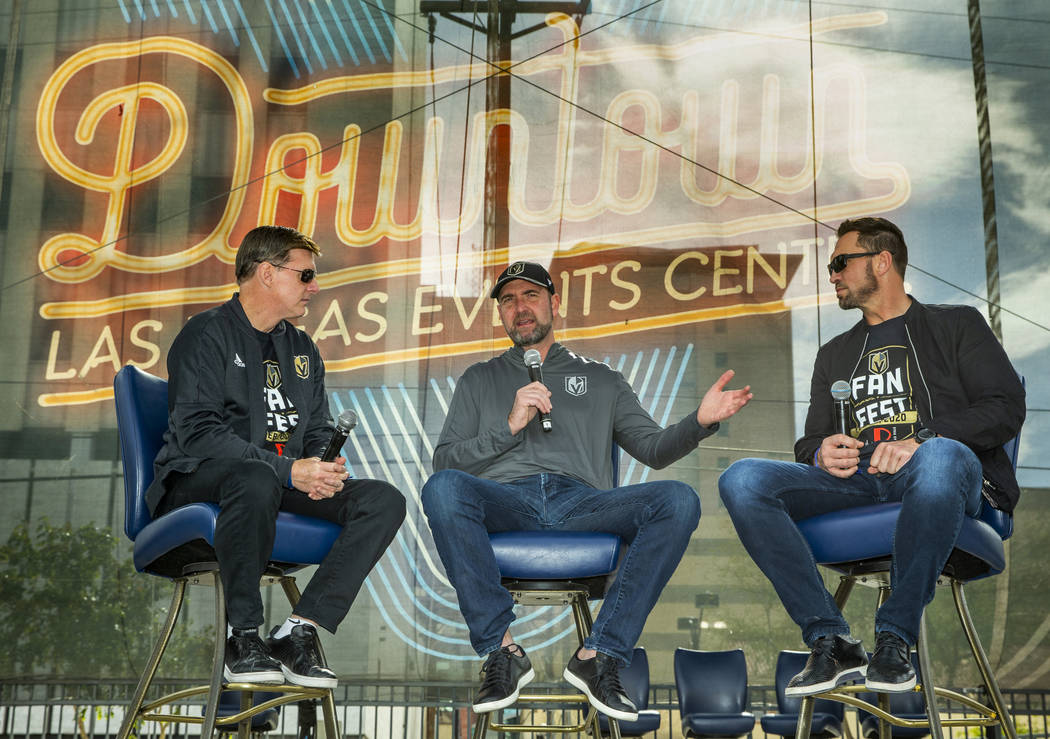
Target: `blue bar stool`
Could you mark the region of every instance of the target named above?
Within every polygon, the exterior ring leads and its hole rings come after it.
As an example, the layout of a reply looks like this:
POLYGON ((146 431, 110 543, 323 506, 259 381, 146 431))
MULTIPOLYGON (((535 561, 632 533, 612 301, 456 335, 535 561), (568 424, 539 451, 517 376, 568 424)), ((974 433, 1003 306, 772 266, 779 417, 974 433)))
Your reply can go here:
MULTIPOLYGON (((168 425, 167 382, 128 364, 114 378, 115 399, 125 484, 125 533, 133 542, 133 561, 137 571, 171 580, 175 588, 167 617, 127 709, 118 736, 126 739, 139 722, 201 724, 201 737, 211 737, 216 728, 237 727, 246 736, 254 717, 285 703, 314 699, 321 700, 326 736, 339 736, 332 690, 288 685, 282 686, 223 682, 223 673, 227 627, 224 597, 212 546, 219 506, 202 502, 181 507, 153 520, 145 501, 145 492, 153 479, 153 461, 163 442, 163 435, 168 425), (146 702, 146 697, 175 628, 189 584, 214 586, 215 602, 215 640, 211 677, 207 685, 183 689, 146 702), (207 695, 203 717, 163 712, 163 708, 198 695, 207 695), (244 692, 246 709, 220 717, 220 693, 231 690, 244 692), (251 701, 251 694, 261 691, 279 692, 283 695, 259 702, 251 701)), ((283 512, 278 514, 274 547, 261 585, 280 585, 293 609, 300 594, 292 572, 323 560, 340 532, 338 524, 283 512)))
MULTIPOLYGON (((935 739, 943 739, 942 727, 971 726, 998 726, 1008 739, 1018 739, 1015 726, 975 627, 965 599, 964 586, 967 582, 1001 573, 1006 565, 1004 542, 1013 532, 1012 514, 992 508, 984 499, 978 518, 965 517, 954 548, 943 570, 939 584, 950 586, 962 628, 980 674, 990 705, 986 705, 966 695, 934 685, 927 642, 925 614, 921 620, 917 648, 921 686, 926 708, 924 718, 916 719, 892 715, 887 695, 880 697, 879 707, 860 699, 856 694, 864 690, 862 685, 844 686, 819 696, 855 706, 879 718, 879 739, 891 739, 892 727, 927 728, 935 739), (962 704, 977 716, 942 720, 937 709, 937 696, 962 704)), ((890 591, 889 572, 893 538, 901 503, 885 503, 833 512, 798 521, 799 529, 808 542, 816 562, 840 573, 840 582, 834 597, 841 610, 855 586, 859 584, 880 589, 879 605, 887 598, 890 591)), ((801 739, 808 735, 814 700, 812 695, 802 699, 801 715, 796 736, 801 739)), ((1019 436, 1004 446, 1016 470, 1019 444, 1019 436)))
MULTIPOLYGON (((578 639, 580 646, 590 633, 593 623, 587 601, 604 597, 617 568, 621 547, 620 537, 608 533, 552 531, 510 531, 490 534, 490 539, 500 571, 502 584, 509 590, 516 604, 535 606, 571 606, 578 639)), ((484 739, 489 729, 504 732, 523 733, 530 732, 575 733, 586 730, 594 737, 602 736, 597 713, 581 693, 559 695, 521 694, 517 701, 522 704, 576 705, 587 711, 579 723, 564 725, 509 724, 494 722, 492 713, 478 714, 472 739, 484 739)), ((608 724, 613 739, 620 739, 619 723, 613 718, 608 724)))

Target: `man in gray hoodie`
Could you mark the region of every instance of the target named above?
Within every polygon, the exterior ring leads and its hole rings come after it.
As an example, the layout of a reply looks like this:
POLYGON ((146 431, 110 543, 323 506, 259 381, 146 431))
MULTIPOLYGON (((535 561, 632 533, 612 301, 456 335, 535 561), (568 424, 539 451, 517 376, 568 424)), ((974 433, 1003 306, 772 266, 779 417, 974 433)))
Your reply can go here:
POLYGON ((512 598, 503 587, 488 536, 490 531, 541 529, 609 532, 620 536, 628 546, 589 636, 565 668, 564 678, 585 693, 596 710, 621 720, 635 720, 638 712, 619 682, 619 668, 628 663, 647 617, 682 556, 700 517, 700 500, 691 486, 670 479, 614 488, 611 448, 614 443, 648 466, 660 469, 680 459, 753 398, 749 388, 724 390, 734 373, 727 370, 707 392, 695 413, 664 429, 650 417, 623 376, 604 363, 582 357, 555 342, 552 326, 560 301, 548 272, 539 264, 515 261, 499 276, 491 293, 513 346, 498 357, 470 366, 458 382, 434 456, 435 473, 422 489, 422 502, 443 564, 456 591, 474 649, 485 659, 482 684, 472 706, 475 712, 488 712, 511 705, 534 675, 529 659, 511 637, 512 598), (544 381, 531 381, 524 357, 526 350, 538 351, 544 381), (552 419, 551 430, 543 430, 545 417, 552 419))

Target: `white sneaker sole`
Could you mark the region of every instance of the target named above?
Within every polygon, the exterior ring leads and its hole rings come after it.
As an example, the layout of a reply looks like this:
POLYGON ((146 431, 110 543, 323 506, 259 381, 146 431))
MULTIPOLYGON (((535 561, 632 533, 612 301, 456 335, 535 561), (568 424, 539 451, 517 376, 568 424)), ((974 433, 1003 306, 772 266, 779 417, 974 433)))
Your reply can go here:
POLYGON ((910 680, 898 683, 893 683, 875 682, 868 680, 865 681, 865 686, 868 690, 876 692, 893 693, 898 693, 909 692, 913 690, 917 682, 916 677, 912 676, 910 680))
POLYGON ((521 676, 514 691, 504 699, 472 705, 472 710, 477 714, 490 712, 508 707, 517 701, 521 689, 531 682, 535 677, 534 669, 531 668, 521 676))
POLYGON ((230 671, 228 667, 224 666, 224 678, 227 683, 233 683, 283 684, 285 680, 282 672, 278 670, 253 672, 247 673, 234 673, 230 671))
POLYGON ((830 680, 820 683, 804 686, 785 688, 785 697, 802 697, 814 695, 831 690, 843 684, 864 678, 867 670, 867 664, 858 668, 852 668, 839 673, 830 680))
POLYGON ((598 711, 609 717, 624 721, 637 721, 638 717, 638 712, 630 713, 614 709, 606 705, 600 701, 592 694, 587 686, 586 682, 579 678, 566 667, 563 673, 563 678, 572 685, 581 691, 587 698, 590 704, 598 711))
POLYGON ((286 681, 291 684, 303 687, 308 687, 324 689, 332 689, 336 688, 338 684, 338 680, 334 678, 315 677, 300 675, 293 672, 286 667, 282 665, 282 669, 283 675, 282 682, 286 681))

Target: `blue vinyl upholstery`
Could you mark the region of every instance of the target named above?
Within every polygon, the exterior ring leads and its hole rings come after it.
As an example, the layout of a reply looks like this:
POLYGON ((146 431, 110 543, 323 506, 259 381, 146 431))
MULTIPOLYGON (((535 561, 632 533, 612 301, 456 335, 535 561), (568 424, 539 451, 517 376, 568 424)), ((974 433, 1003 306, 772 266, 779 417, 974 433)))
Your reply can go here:
MULTIPOLYGON (((130 365, 123 368, 115 377, 114 388, 125 481, 125 532, 134 543, 134 563, 137 570, 170 577, 182 574, 181 568, 191 563, 214 559, 212 548, 218 505, 202 503, 187 505, 153 520, 145 501, 145 493, 153 479, 153 460, 162 445, 168 417, 167 382, 130 365)), ((278 514, 272 561, 290 565, 318 564, 327 553, 341 530, 336 523, 282 512, 278 514)))
POLYGON ((543 531, 510 531, 490 534, 490 540, 502 577, 529 580, 567 580, 607 575, 615 571, 620 550, 620 538, 612 534, 595 532, 543 531))
POLYGON ((741 649, 722 651, 703 651, 678 648, 674 654, 675 681, 682 724, 682 733, 688 738, 725 738, 742 736, 752 732, 756 718, 748 709, 747 668, 744 654, 741 649))

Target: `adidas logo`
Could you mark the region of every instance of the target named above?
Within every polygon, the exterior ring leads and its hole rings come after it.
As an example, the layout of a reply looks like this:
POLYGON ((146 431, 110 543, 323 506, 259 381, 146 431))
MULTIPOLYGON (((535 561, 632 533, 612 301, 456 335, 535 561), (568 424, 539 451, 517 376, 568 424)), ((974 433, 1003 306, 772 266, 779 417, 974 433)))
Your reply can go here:
POLYGON ((243 361, 239 356, 239 354, 235 353, 234 365, 238 367, 245 367, 245 363, 243 361))

